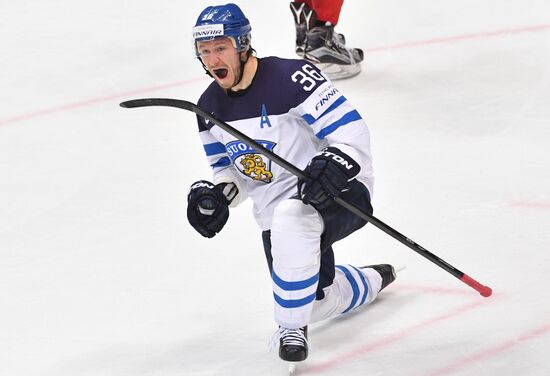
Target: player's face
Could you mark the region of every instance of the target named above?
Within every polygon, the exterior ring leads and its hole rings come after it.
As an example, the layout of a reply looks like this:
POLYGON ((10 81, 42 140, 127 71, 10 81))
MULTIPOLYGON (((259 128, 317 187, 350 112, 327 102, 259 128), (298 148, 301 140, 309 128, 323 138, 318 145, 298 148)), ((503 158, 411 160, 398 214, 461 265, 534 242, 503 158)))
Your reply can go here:
POLYGON ((230 38, 222 38, 210 41, 198 42, 197 48, 200 58, 210 73, 221 87, 225 89, 229 89, 237 84, 240 75, 241 67, 239 53, 230 38))

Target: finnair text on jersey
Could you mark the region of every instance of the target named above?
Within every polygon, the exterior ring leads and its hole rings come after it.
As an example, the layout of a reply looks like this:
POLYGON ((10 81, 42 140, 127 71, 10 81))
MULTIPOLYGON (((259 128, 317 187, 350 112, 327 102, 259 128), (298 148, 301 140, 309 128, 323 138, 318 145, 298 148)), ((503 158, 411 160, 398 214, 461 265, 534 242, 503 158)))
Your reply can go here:
POLYGON ((317 112, 320 106, 321 108, 326 102, 330 100, 331 97, 335 96, 338 92, 339 91, 335 88, 334 88, 329 92, 316 104, 315 109, 317 112))

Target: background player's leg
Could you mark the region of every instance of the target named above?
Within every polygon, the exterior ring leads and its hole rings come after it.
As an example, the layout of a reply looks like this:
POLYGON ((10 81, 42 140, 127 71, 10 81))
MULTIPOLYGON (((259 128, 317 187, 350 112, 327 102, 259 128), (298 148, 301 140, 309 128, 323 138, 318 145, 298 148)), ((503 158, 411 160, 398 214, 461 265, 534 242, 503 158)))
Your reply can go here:
POLYGON ((312 0, 310 5, 308 4, 316 13, 318 21, 323 23, 328 22, 335 26, 338 24, 339 17, 343 3, 343 0, 312 0))
POLYGON ((290 9, 294 19, 296 32, 295 51, 297 55, 303 58, 306 45, 306 32, 316 26, 316 22, 317 20, 316 15, 312 8, 312 0, 307 1, 296 1, 290 3, 290 9))
POLYGON ((312 28, 307 28, 305 37, 306 43, 304 53, 304 58, 313 62, 329 76, 332 80, 351 77, 360 73, 361 69, 361 62, 364 57, 363 51, 358 48, 350 48, 346 46, 346 41, 344 35, 336 32, 333 28, 339 23, 339 17, 344 0, 313 0, 313 9, 317 17, 316 26, 312 28))

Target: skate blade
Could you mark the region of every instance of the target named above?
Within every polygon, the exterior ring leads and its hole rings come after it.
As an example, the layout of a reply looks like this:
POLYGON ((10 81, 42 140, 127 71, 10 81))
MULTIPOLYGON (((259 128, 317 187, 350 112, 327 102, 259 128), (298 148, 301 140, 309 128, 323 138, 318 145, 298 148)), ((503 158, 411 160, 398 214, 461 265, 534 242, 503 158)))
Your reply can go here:
POLYGON ((288 362, 288 372, 289 376, 294 376, 298 374, 298 363, 296 362, 288 362))
POLYGON ((332 80, 339 80, 353 77, 357 75, 361 72, 361 64, 359 63, 354 64, 350 65, 344 65, 329 63, 317 63, 316 66, 320 69, 332 80))
POLYGON ((400 273, 401 272, 407 268, 406 266, 398 266, 394 267, 394 269, 396 273, 400 273))

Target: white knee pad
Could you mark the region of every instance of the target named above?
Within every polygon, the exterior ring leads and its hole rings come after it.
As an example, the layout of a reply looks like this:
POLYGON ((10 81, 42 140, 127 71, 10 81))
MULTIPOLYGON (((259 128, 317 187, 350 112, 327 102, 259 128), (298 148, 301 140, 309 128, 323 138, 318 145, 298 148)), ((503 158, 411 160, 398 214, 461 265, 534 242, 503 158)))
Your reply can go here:
POLYGON ((321 216, 316 209, 309 205, 306 205, 301 201, 297 199, 287 199, 278 204, 274 211, 271 231, 279 231, 311 233, 320 236, 325 228, 321 216))
POLYGON ((302 267, 314 265, 318 263, 317 259, 320 253, 320 237, 324 229, 324 224, 321 215, 311 206, 303 204, 300 200, 294 199, 283 200, 275 209, 273 216, 271 232, 272 252, 274 263, 284 262, 286 267, 302 267))

